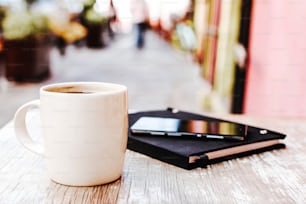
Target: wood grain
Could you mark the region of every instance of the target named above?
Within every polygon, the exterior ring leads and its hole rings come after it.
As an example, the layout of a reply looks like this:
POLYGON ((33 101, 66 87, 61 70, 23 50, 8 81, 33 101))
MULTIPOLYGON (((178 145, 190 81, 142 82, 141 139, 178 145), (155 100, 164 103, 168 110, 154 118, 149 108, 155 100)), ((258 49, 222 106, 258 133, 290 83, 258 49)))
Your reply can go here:
MULTIPOLYGON (((48 179, 43 158, 28 151, 15 138, 11 121, 0 132, 0 204, 23 203, 185 203, 289 203, 306 203, 306 120, 298 119, 254 118, 243 116, 226 116, 225 118, 287 133, 286 141, 287 149, 276 150, 211 165, 206 168, 200 168, 188 171, 128 150, 126 154, 125 164, 121 179, 107 185, 91 187, 71 187, 58 184, 48 179)), ((33 125, 32 130, 37 130, 38 126, 33 125)), ((39 120, 34 117, 30 121, 31 122, 39 120)))

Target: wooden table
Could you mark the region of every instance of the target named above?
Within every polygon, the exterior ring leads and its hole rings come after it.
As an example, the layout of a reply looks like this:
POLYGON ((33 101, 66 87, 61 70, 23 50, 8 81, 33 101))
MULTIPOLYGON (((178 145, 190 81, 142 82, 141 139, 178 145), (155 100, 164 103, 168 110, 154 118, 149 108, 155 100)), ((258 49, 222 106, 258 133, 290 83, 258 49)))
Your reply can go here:
MULTIPOLYGON (((18 142, 14 135, 12 121, 0 130, 0 204, 23 203, 115 203, 201 203, 306 203, 306 120, 298 119, 285 119, 255 118, 243 116, 227 116, 223 118, 260 126, 286 133, 287 137, 284 142, 288 145, 286 149, 276 150, 246 157, 215 164, 203 169, 197 169, 189 171, 176 167, 128 150, 126 154, 126 161, 121 179, 107 185, 92 187, 70 187, 54 183, 48 179, 43 158, 28 151, 18 142)), ((30 131, 38 135, 39 120, 36 114, 30 114, 28 121, 30 125, 30 131)))

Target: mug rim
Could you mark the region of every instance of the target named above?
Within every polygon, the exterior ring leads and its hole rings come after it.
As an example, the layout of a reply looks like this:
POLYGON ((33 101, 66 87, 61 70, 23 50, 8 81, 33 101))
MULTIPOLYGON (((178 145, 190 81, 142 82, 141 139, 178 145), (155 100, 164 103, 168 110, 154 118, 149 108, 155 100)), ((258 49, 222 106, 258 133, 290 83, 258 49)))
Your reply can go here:
MULTIPOLYGON (((113 90, 101 91, 94 92, 88 95, 107 95, 125 92, 127 91, 127 87, 124 85, 115 83, 103 82, 61 82, 59 83, 54 83, 43 86, 40 89, 40 93, 54 94, 57 95, 68 95, 68 94, 64 92, 48 91, 48 89, 57 88, 68 86, 97 86, 110 87, 114 87, 114 89, 113 90)), ((69 95, 81 95, 78 93, 69 93, 69 95)))

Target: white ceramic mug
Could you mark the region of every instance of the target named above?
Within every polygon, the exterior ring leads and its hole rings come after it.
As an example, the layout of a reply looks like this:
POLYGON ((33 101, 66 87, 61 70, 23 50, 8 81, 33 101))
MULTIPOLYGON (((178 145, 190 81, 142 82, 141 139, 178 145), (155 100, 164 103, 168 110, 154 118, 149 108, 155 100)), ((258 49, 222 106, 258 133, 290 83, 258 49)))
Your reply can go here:
POLYGON ((124 161, 127 142, 128 122, 127 89, 124 85, 96 82, 73 82, 71 83, 62 83, 44 86, 40 90, 40 100, 31 101, 18 109, 15 115, 14 120, 15 133, 17 137, 25 147, 34 152, 43 155, 46 159, 48 172, 51 180, 62 184, 76 186, 90 186, 108 183, 117 179, 121 176, 124 161), (27 113, 30 108, 39 108, 41 117, 41 127, 43 139, 43 145, 35 143, 27 131, 25 119, 27 113))

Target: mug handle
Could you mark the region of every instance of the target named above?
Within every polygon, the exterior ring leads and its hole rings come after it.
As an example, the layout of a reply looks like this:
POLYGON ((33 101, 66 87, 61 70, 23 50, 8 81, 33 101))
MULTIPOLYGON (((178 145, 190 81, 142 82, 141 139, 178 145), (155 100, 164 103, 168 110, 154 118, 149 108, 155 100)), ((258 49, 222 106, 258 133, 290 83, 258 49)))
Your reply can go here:
POLYGON ((40 108, 40 102, 39 100, 36 100, 29 102, 20 107, 16 112, 14 118, 14 126, 15 134, 17 138, 26 148, 35 153, 43 156, 44 154, 44 149, 42 145, 38 143, 33 141, 33 140, 28 132, 26 125, 26 118, 27 112, 31 109, 36 108, 40 108))

